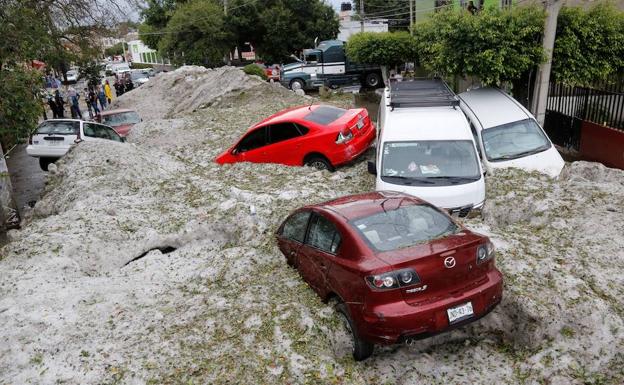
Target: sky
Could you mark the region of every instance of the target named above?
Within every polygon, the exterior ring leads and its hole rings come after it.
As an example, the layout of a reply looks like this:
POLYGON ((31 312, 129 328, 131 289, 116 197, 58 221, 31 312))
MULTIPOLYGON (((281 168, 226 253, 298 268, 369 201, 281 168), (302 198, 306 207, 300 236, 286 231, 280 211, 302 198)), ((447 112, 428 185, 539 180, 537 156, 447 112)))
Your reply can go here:
POLYGON ((333 6, 336 11, 339 11, 341 3, 346 2, 352 2, 349 0, 323 0, 327 3, 333 6))

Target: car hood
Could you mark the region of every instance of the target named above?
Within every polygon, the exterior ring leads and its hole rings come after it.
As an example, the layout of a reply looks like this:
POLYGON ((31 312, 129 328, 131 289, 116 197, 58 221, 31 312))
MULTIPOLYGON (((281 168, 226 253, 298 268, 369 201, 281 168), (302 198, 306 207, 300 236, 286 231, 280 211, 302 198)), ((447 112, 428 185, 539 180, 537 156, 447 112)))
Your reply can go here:
POLYGON ((134 124, 128 124, 124 125, 112 126, 113 128, 120 136, 125 137, 129 132, 134 124))
POLYGON ((414 196, 430 203, 438 207, 446 209, 456 208, 471 205, 477 208, 485 199, 485 188, 484 177, 477 181, 463 184, 453 185, 405 185, 390 183, 382 180, 378 175, 376 185, 376 191, 396 191, 405 193, 414 196))
POLYGON ((536 171, 549 175, 552 179, 558 177, 565 163, 561 156, 553 145, 551 148, 545 151, 535 154, 515 159, 502 161, 490 162, 493 173, 496 169, 509 168, 519 168, 529 172, 536 171))

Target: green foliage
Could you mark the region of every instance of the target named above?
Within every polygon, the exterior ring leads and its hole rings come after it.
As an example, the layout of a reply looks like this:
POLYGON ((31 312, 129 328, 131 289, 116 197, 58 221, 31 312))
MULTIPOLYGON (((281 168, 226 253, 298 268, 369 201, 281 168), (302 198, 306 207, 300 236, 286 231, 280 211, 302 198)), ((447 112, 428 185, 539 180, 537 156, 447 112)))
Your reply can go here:
POLYGON ((79 63, 79 79, 86 79, 89 86, 95 86, 100 84, 102 78, 100 74, 104 69, 103 66, 94 61, 86 61, 79 63))
POLYGON ((495 8, 489 8, 474 16, 466 12, 449 10, 437 13, 427 21, 416 26, 415 31, 418 53, 424 67, 429 71, 443 75, 475 76, 480 78, 484 84, 493 85, 515 80, 544 60, 544 55, 541 40, 545 18, 545 13, 540 7, 518 7, 511 10, 503 10, 495 8))
POLYGON ((412 61, 417 61, 416 41, 408 32, 388 32, 378 33, 370 32, 358 33, 352 36, 347 43, 345 50, 349 60, 360 63, 375 64, 387 66, 391 66, 405 62, 412 61))
POLYGON ((123 55, 124 51, 122 44, 125 45, 125 51, 128 52, 128 47, 127 43, 123 42, 120 42, 112 46, 113 47, 106 48, 104 52, 106 56, 108 56, 123 55))
POLYGON ((246 74, 251 75, 255 75, 260 77, 264 80, 267 80, 267 76, 264 70, 257 65, 253 64, 249 64, 244 67, 243 70, 246 74))
POLYGON ((313 46, 314 39, 325 40, 335 38, 339 29, 339 21, 332 7, 319 0, 267 0, 262 2, 245 0, 229 0, 227 17, 223 12, 222 2, 215 0, 200 1, 162 0, 149 0, 147 9, 143 12, 144 22, 139 28, 140 37, 148 46, 158 49, 162 56, 166 56, 178 63, 182 62, 214 65, 222 63, 223 52, 233 51, 235 46, 242 47, 246 43, 250 43, 264 60, 270 62, 280 62, 296 51, 313 46), (208 53, 201 56, 200 51, 208 53))
POLYGON ((222 6, 213 0, 192 0, 186 3, 178 5, 167 25, 166 32, 158 44, 159 51, 166 54, 176 64, 193 64, 209 66, 217 66, 223 64, 223 59, 233 44, 232 39, 225 27, 222 6))
POLYGON ((585 85, 597 80, 604 80, 616 73, 624 71, 624 12, 618 10, 609 4, 601 4, 587 10, 577 7, 563 7, 558 18, 557 33, 553 52, 552 75, 555 80, 573 84, 585 85))
POLYGON ((153 68, 153 64, 143 63, 136 63, 134 62, 129 66, 133 69, 142 69, 153 68))
POLYGON ((10 146, 18 142, 27 137, 37 124, 39 116, 42 111, 42 101, 40 91, 43 86, 41 74, 38 71, 26 69, 20 66, 6 67, 0 70, 0 77, 2 80, 0 83, 0 139, 5 146, 10 146))

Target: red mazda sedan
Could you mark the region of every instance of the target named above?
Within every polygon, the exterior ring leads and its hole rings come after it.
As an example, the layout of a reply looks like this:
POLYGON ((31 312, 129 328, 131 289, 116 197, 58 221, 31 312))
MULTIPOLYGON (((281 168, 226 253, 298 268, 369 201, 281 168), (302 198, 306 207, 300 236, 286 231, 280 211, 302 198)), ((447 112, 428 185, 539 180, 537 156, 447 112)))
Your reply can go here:
POLYGON ((288 109, 275 114, 251 127, 245 135, 233 146, 218 156, 215 161, 220 164, 240 162, 271 163, 278 163, 293 166, 301 166, 305 165, 332 171, 338 166, 351 161, 367 150, 375 139, 376 131, 366 109, 361 108, 348 110, 326 105, 311 105, 288 109))
POLYGON ((495 267, 493 246, 487 237, 473 232, 463 227, 442 211, 419 199, 397 192, 375 192, 344 197, 331 201, 298 209, 286 219, 277 232, 278 245, 290 265, 296 267, 306 282, 326 301, 334 298, 338 301, 336 308, 352 338, 354 359, 363 360, 372 354, 374 344, 389 344, 428 337, 472 322, 486 315, 502 300, 502 275, 495 267))

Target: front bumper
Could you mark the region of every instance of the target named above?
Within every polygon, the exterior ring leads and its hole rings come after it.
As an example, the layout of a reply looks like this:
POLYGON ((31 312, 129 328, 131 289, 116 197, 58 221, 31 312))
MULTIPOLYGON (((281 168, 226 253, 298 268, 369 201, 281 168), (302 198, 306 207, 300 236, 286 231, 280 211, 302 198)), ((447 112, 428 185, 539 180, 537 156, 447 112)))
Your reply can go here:
POLYGON ((488 272, 487 281, 460 294, 451 295, 433 302, 417 306, 411 305, 404 301, 381 305, 369 309, 357 308, 350 309, 352 313, 361 315, 356 320, 358 331, 361 337, 368 341, 380 344, 392 344, 405 341, 426 338, 441 333, 449 331, 475 321, 490 313, 502 299, 502 275, 497 269, 488 272), (472 304, 474 313, 471 317, 460 322, 449 324, 447 309, 463 304, 470 301, 472 304))

